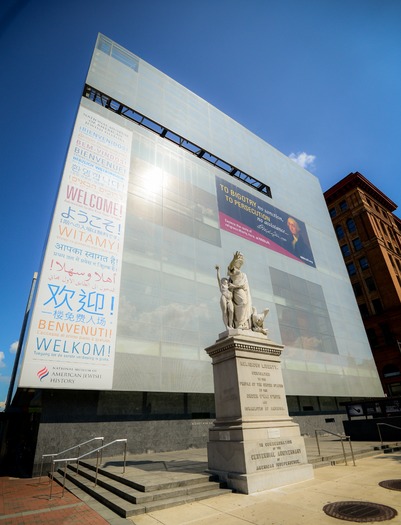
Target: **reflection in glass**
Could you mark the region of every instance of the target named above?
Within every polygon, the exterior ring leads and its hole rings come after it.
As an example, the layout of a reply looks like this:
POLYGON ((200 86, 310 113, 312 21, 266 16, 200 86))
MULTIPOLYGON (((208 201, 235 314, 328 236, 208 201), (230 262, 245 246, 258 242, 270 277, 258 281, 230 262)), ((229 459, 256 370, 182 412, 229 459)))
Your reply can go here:
POLYGON ((316 284, 276 269, 270 268, 273 290, 275 295, 281 304, 276 304, 281 335, 283 344, 292 347, 334 354, 338 354, 338 351, 322 288, 316 284), (314 310, 317 303, 319 307, 318 313, 314 310))

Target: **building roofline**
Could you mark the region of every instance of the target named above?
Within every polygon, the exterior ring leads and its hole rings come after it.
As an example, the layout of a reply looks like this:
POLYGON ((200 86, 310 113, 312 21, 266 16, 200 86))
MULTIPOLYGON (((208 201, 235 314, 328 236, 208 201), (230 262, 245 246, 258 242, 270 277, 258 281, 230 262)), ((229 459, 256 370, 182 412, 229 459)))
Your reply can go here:
POLYGON ((387 209, 392 212, 397 209, 398 206, 374 185, 359 172, 355 172, 349 174, 338 182, 324 193, 324 197, 327 203, 332 202, 343 195, 350 190, 358 187, 362 189, 373 198, 381 203, 387 209))

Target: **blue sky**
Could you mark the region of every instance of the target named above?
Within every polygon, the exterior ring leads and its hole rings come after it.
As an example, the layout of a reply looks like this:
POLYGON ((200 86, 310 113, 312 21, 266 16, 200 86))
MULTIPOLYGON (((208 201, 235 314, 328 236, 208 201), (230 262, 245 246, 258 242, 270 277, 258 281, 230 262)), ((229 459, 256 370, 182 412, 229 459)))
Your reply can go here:
POLYGON ((233 118, 285 154, 293 157, 319 178, 323 192, 350 172, 359 171, 401 206, 401 2, 397 0, 116 0, 110 2, 103 0, 1 0, 0 5, 0 108, 1 196, 0 216, 2 226, 0 268, 0 401, 5 399, 33 273, 38 270, 72 128, 97 34, 101 32, 164 72, 233 118))

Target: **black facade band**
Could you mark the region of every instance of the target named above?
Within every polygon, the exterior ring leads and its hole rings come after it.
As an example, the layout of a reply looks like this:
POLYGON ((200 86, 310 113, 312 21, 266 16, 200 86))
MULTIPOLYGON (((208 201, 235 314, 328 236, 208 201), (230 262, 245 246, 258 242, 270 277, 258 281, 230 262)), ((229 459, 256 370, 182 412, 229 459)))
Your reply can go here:
POLYGON ((272 196, 270 187, 262 182, 243 172, 236 167, 218 157, 167 128, 113 98, 86 84, 82 96, 125 118, 157 134, 161 137, 168 140, 192 154, 205 161, 222 170, 229 175, 237 179, 261 193, 271 198, 272 196))

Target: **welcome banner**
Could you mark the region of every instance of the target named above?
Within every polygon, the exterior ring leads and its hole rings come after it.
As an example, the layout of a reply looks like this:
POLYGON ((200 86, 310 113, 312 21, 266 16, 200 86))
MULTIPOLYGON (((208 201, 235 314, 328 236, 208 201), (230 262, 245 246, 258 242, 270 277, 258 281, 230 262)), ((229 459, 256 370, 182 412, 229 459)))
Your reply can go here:
POLYGON ((78 114, 64 170, 45 254, 28 336, 19 386, 26 387, 90 389, 111 389, 112 385, 126 207, 132 135, 130 131, 111 122, 88 110, 81 107, 78 114))

